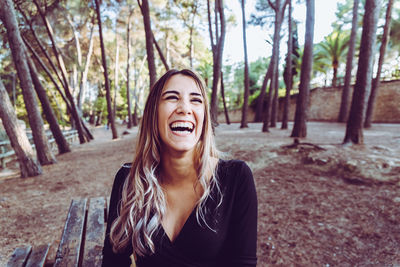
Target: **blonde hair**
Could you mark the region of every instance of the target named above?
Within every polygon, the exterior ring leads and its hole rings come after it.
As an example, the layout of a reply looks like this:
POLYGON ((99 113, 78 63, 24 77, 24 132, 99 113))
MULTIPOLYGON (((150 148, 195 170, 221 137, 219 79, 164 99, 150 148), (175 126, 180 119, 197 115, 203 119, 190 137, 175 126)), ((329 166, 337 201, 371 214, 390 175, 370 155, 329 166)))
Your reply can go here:
POLYGON ((141 256, 155 252, 155 247, 152 238, 161 225, 161 220, 166 210, 166 200, 158 178, 160 165, 161 141, 158 129, 158 105, 164 85, 173 76, 179 74, 191 77, 197 84, 204 99, 205 112, 203 129, 200 139, 195 148, 194 159, 199 183, 204 190, 198 202, 196 209, 196 217, 199 224, 203 223, 212 230, 208 225, 205 218, 205 201, 210 194, 212 187, 216 186, 221 202, 222 196, 217 182, 215 161, 219 156, 214 141, 206 89, 203 80, 191 70, 185 69, 183 70, 169 70, 157 81, 151 89, 147 99, 141 124, 134 158, 128 178, 124 182, 121 200, 119 204, 119 215, 111 226, 110 239, 114 252, 123 251, 131 241, 134 253, 141 256))

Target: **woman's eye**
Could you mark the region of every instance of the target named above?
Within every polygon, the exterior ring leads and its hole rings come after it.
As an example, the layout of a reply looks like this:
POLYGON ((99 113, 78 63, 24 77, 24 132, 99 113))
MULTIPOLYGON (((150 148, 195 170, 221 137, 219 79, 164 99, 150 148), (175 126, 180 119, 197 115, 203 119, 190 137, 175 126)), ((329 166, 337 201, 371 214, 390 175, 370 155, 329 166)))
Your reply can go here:
POLYGON ((194 98, 193 100, 192 98, 192 102, 202 103, 202 99, 198 98, 194 98))
POLYGON ((168 96, 164 99, 169 100, 176 100, 179 98, 177 96, 171 95, 172 96, 168 96))

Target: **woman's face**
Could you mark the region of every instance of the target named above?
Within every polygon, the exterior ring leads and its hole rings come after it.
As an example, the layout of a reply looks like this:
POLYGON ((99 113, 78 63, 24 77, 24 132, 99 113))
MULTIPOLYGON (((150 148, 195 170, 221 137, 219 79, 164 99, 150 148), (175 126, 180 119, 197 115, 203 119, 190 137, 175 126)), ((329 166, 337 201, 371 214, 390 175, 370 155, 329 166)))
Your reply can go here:
POLYGON ((162 142, 162 146, 163 152, 183 152, 192 151, 199 140, 201 135, 203 126, 205 109, 204 104, 204 100, 200 90, 194 79, 188 76, 178 74, 173 76, 165 83, 158 106, 158 124, 159 132, 162 142))

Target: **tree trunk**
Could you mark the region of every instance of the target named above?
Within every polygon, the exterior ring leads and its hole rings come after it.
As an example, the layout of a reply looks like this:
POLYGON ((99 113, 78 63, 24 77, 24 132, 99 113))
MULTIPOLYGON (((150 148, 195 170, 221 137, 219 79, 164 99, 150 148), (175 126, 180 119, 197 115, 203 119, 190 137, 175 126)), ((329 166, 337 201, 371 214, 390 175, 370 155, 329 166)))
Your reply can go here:
POLYGON ((149 72, 150 88, 152 88, 152 87, 156 81, 157 74, 156 71, 154 52, 153 43, 153 34, 151 28, 151 24, 149 7, 148 0, 142 0, 142 4, 140 4, 140 0, 137 0, 140 7, 143 18, 146 39, 146 43, 147 59, 149 72))
POLYGON ((115 125, 113 113, 112 108, 110 90, 110 86, 108 74, 106 55, 106 51, 105 50, 103 37, 102 28, 101 18, 99 1, 95 0, 97 17, 98 21, 100 40, 102 58, 102 62, 104 71, 105 85, 106 93, 106 97, 108 116, 108 123, 110 123, 112 132, 112 139, 117 139, 118 137, 117 131, 115 125))
POLYGON ((25 132, 22 128, 18 123, 17 117, 13 108, 6 90, 1 80, 0 81, 0 117, 2 121, 12 147, 18 160, 22 178, 40 175, 42 172, 40 164, 36 162, 34 158, 33 151, 27 136, 25 132))
POLYGON ((256 109, 255 118, 254 122, 260 122, 263 120, 264 108, 264 101, 266 90, 268 83, 269 80, 271 80, 272 68, 273 66, 270 61, 267 71, 264 77, 263 83, 260 89, 260 93, 258 99, 257 98, 256 109))
POLYGON ((393 0, 389 0, 387 7, 385 24, 381 44, 377 71, 375 79, 372 82, 371 92, 369 97, 365 120, 364 127, 367 128, 371 127, 371 124, 373 115, 374 107, 379 89, 381 72, 382 70, 382 66, 384 62, 384 58, 387 44, 388 44, 389 38, 391 19, 391 15, 393 3, 393 0))
POLYGON ((269 132, 269 121, 271 109, 272 95, 273 94, 272 90, 273 86, 272 84, 274 80, 272 77, 271 80, 269 88, 267 95, 267 99, 266 106, 263 113, 264 119, 263 123, 262 132, 269 132))
POLYGON ((296 110, 293 129, 292 130, 291 137, 306 137, 307 133, 307 126, 306 124, 308 111, 309 93, 311 76, 312 72, 313 54, 314 25, 315 17, 315 4, 314 0, 306 0, 307 9, 306 14, 306 23, 305 42, 303 55, 301 69, 299 92, 296 105, 296 110))
POLYGON ((221 95, 223 102, 225 116, 226 122, 229 126, 230 123, 229 114, 227 108, 225 98, 224 85, 223 76, 223 72, 221 72, 221 95))
POLYGON ((222 61, 224 44, 226 32, 225 25, 224 7, 223 0, 215 0, 215 9, 219 16, 219 21, 216 15, 215 27, 216 26, 216 40, 214 45, 214 40, 212 30, 211 19, 210 6, 209 1, 207 1, 208 9, 208 13, 209 29, 212 49, 213 55, 213 79, 211 99, 211 105, 210 110, 213 127, 216 127, 218 124, 218 88, 220 80, 220 75, 222 67, 222 61))
POLYGON ((357 73, 350 110, 348 122, 347 123, 346 132, 343 143, 347 143, 351 142, 355 144, 363 144, 363 126, 365 110, 366 100, 369 91, 370 91, 373 68, 373 64, 374 50, 376 38, 376 32, 379 13, 380 3, 382 1, 376 0, 366 0, 362 34, 357 73))
POLYGON ((288 49, 286 61, 286 79, 284 79, 286 84, 286 94, 284 100, 281 129, 288 129, 288 119, 290 100, 290 92, 292 89, 292 83, 293 79, 292 70, 292 65, 293 43, 293 38, 292 15, 292 5, 291 0, 289 0, 288 15, 288 33, 289 31, 288 40, 288 49))
POLYGON ((347 120, 349 107, 350 83, 351 83, 353 64, 353 60, 355 52, 355 48, 357 36, 358 20, 358 12, 359 0, 354 0, 353 9, 353 14, 351 34, 350 36, 349 45, 346 62, 346 71, 344 85, 341 97, 341 102, 339 114, 338 118, 338 122, 344 122, 347 120))
POLYGON ((81 120, 79 115, 75 104, 74 97, 72 96, 68 80, 68 76, 63 59, 59 53, 54 37, 52 28, 50 23, 47 19, 40 6, 37 0, 33 0, 34 4, 35 4, 40 15, 46 27, 47 32, 52 44, 52 49, 55 57, 56 57, 59 68, 61 70, 62 78, 66 96, 70 103, 71 109, 71 115, 75 123, 76 128, 78 132, 79 139, 81 144, 86 142, 85 136, 83 128, 81 124, 81 120))
POLYGON ((49 100, 47 96, 46 91, 42 85, 38 76, 36 68, 30 58, 28 58, 28 64, 30 72, 34 87, 42 106, 42 109, 48 123, 54 139, 57 145, 60 154, 66 153, 71 151, 69 145, 64 136, 59 126, 56 116, 55 116, 49 100))
POLYGON ((116 50, 115 62, 114 81, 114 92, 113 111, 113 115, 115 119, 116 117, 116 109, 117 97, 117 93, 119 89, 119 49, 119 45, 118 34, 116 31, 116 50))
POLYGON ((55 158, 50 149, 44 128, 43 121, 39 112, 38 105, 32 84, 32 80, 30 76, 29 69, 27 64, 26 51, 18 28, 14 10, 13 7, 13 3, 9 0, 0 0, 0 4, 2 7, 0 17, 6 29, 10 48, 11 50, 14 63, 19 78, 24 100, 31 129, 38 159, 42 165, 51 164, 56 162, 55 158))
POLYGON ((77 105, 79 110, 82 111, 82 107, 85 93, 87 88, 87 77, 88 75, 91 58, 93 51, 93 46, 94 40, 93 36, 94 28, 94 24, 92 20, 91 30, 90 33, 89 42, 89 46, 88 51, 86 57, 86 61, 84 69, 82 73, 81 74, 80 86, 79 93, 77 99, 77 105))
POLYGON ((240 128, 248 128, 247 121, 248 100, 249 96, 249 75, 248 60, 247 49, 246 28, 245 7, 245 5, 244 0, 241 0, 242 14, 242 27, 243 35, 244 57, 244 64, 245 62, 244 71, 244 98, 242 110, 242 116, 240 128))
POLYGON ((263 127, 262 132, 267 132, 270 130, 268 129, 270 122, 272 127, 276 126, 277 104, 278 98, 277 98, 279 82, 279 56, 280 38, 280 34, 281 28, 284 12, 286 5, 286 0, 282 3, 281 0, 276 0, 274 5, 269 1, 270 7, 274 9, 275 13, 274 33, 273 40, 273 46, 271 59, 270 64, 274 64, 271 67, 271 77, 270 90, 268 94, 268 98, 269 104, 267 105, 267 109, 264 114, 263 127))
POLYGON ((130 86, 130 51, 131 47, 130 38, 131 22, 131 18, 133 13, 133 9, 130 9, 129 12, 127 26, 127 62, 126 73, 127 77, 126 84, 127 104, 128 113, 127 111, 128 116, 127 127, 129 130, 132 126, 132 120, 131 105, 130 86))
POLYGON ((164 66, 167 72, 170 69, 166 59, 164 56, 164 55, 154 36, 154 35, 152 32, 153 37, 153 41, 156 47, 157 51, 164 66))

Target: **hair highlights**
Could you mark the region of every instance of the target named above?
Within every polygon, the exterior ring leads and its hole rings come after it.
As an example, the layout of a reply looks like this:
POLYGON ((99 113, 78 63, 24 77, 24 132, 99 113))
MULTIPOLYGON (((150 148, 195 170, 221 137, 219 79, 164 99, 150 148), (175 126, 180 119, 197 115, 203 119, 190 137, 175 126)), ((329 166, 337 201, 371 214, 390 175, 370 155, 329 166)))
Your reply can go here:
POLYGON ((148 96, 140 126, 139 137, 136 146, 136 150, 130 173, 123 186, 121 202, 119 208, 119 215, 112 225, 110 233, 110 238, 114 252, 121 251, 132 243, 134 253, 142 256, 150 253, 154 253, 155 249, 152 237, 159 228, 166 209, 166 200, 158 178, 159 174, 161 141, 158 130, 158 120, 157 116, 158 106, 163 88, 168 79, 175 75, 179 74, 191 77, 197 84, 204 99, 205 113, 202 132, 200 139, 195 148, 194 159, 199 183, 203 189, 203 193, 198 202, 196 210, 196 216, 199 224, 203 223, 211 229, 208 225, 205 218, 204 204, 212 189, 215 185, 220 193, 215 172, 215 162, 219 156, 214 142, 206 88, 202 79, 191 70, 185 69, 183 70, 169 70, 152 87, 148 96))

